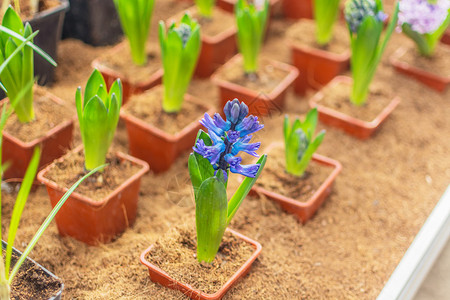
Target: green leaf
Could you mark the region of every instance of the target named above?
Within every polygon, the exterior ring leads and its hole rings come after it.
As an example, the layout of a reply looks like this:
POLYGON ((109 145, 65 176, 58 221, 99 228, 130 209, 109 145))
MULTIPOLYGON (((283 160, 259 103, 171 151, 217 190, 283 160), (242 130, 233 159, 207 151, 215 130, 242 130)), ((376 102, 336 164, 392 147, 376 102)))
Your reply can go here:
POLYGON ((9 279, 9 273, 12 253, 12 249, 21 217, 23 210, 28 198, 39 164, 40 156, 41 152, 39 146, 34 149, 33 155, 27 169, 18 194, 14 206, 9 228, 8 241, 5 257, 5 266, 6 278, 9 279))
POLYGON ((197 238, 197 258, 199 262, 205 262, 210 263, 213 261, 218 250, 224 233, 227 226, 227 201, 226 190, 222 182, 220 182, 216 177, 212 177, 205 180, 201 185, 199 189, 196 201, 196 216, 197 238))
POLYGON ((95 69, 94 69, 87 82, 85 90, 84 99, 84 106, 86 106, 89 100, 93 98, 97 93, 98 91, 100 86, 106 87, 106 83, 102 75, 99 70, 95 69))
POLYGON ((246 177, 241 184, 234 194, 231 198, 228 204, 227 217, 227 225, 229 224, 236 213, 242 202, 248 194, 256 181, 260 175, 265 165, 267 159, 267 155, 265 154, 261 156, 257 163, 260 164, 259 170, 254 178, 246 177))

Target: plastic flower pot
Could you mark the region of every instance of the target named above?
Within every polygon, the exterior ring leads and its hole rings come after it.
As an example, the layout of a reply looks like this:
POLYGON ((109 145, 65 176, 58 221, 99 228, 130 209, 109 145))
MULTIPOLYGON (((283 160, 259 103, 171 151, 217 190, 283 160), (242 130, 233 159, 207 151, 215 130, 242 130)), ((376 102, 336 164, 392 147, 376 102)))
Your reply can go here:
MULTIPOLYGON (((142 93, 147 90, 161 83, 162 81, 163 69, 161 68, 156 71, 149 77, 143 81, 135 83, 131 82, 125 75, 117 71, 110 68, 104 63, 102 58, 96 58, 92 63, 92 68, 97 68, 102 74, 109 89, 113 83, 119 77, 122 83, 123 93, 123 104, 125 104, 132 95, 142 93)), ((126 47, 128 47, 127 41, 124 41, 116 46, 110 51, 110 55, 114 55, 115 53, 119 53, 126 47)))
MULTIPOLYGON (((360 139, 367 139, 373 135, 381 126, 381 125, 400 102, 400 98, 396 97, 387 105, 375 119, 369 122, 358 119, 327 107, 320 104, 320 99, 321 101, 324 97, 323 91, 319 91, 310 99, 309 103, 311 108, 317 107, 319 114, 319 120, 326 125, 332 126, 360 139)), ((329 83, 329 87, 332 88, 340 84, 351 85, 353 80, 350 77, 338 76, 329 83)))
MULTIPOLYGON (((29 269, 31 267, 30 266, 34 265, 39 269, 41 270, 43 275, 47 278, 51 278, 54 280, 59 282, 60 286, 59 290, 56 291, 52 296, 47 299, 52 300, 60 300, 64 287, 64 285, 61 279, 57 277, 49 271, 33 260, 31 258, 27 257, 24 263, 19 270, 23 270, 25 268, 29 269)), ((13 257, 16 256, 18 259, 22 254, 23 253, 19 251, 13 247, 12 249, 13 257)), ((6 251, 7 244, 6 242, 2 240, 2 247, 3 251, 6 251)))
POLYGON ((250 244, 255 250, 251 256, 239 269, 218 291, 213 294, 208 294, 196 289, 185 283, 179 282, 169 276, 167 273, 151 263, 146 258, 147 254, 151 251, 154 246, 152 245, 141 254, 140 259, 141 263, 148 267, 149 271, 150 279, 155 282, 172 289, 178 290, 180 291, 192 299, 201 300, 208 300, 221 299, 227 292, 238 280, 246 275, 250 270, 253 263, 259 255, 262 249, 261 244, 233 230, 227 228, 226 230, 238 238, 250 244))
MULTIPOLYGON (((101 243, 108 243, 134 223, 136 216, 137 205, 141 178, 149 169, 148 163, 117 151, 116 156, 123 161, 128 161, 140 168, 140 170, 123 183, 109 195, 100 201, 96 201, 80 194, 76 191, 71 195, 55 217, 60 236, 70 236, 87 244, 92 245, 98 245, 101 243)), ((58 185, 53 181, 47 178, 46 175, 51 169, 56 167, 55 162, 38 173, 38 180, 46 186, 53 208, 68 189, 58 185)), ((61 162, 72 153, 76 153, 82 151, 82 144, 72 152, 57 160, 56 162, 61 162)))
POLYGON ((282 3, 283 13, 287 18, 296 19, 305 18, 312 19, 313 17, 313 5, 312 0, 283 0, 282 3))
MULTIPOLYGON (((233 26, 225 28, 219 33, 213 36, 206 35, 203 31, 201 35, 202 44, 200 53, 194 75, 200 78, 207 78, 218 68, 230 59, 237 51, 236 35, 237 31, 236 25, 233 22, 233 26)), ((197 10, 195 6, 185 10, 182 14, 178 14, 168 19, 167 24, 171 24, 171 22, 179 20, 185 12, 189 12, 192 15, 197 15, 197 10)))
POLYGON ((220 77, 220 73, 225 72, 230 65, 240 63, 242 59, 242 55, 238 54, 216 72, 212 77, 213 82, 219 87, 220 95, 220 104, 223 108, 226 102, 235 98, 245 102, 248 105, 250 114, 261 116, 269 115, 275 111, 280 111, 284 106, 285 98, 287 90, 298 76, 299 72, 295 67, 276 61, 270 60, 270 63, 273 67, 287 72, 287 76, 269 93, 267 94, 254 90, 248 88, 229 81, 225 80, 220 77))
POLYGON ((445 44, 450 45, 450 28, 447 28, 447 29, 442 37, 441 42, 445 44))
MULTIPOLYGON (((175 134, 170 134, 160 129, 154 124, 150 124, 136 117, 122 109, 120 113, 120 118, 125 121, 128 137, 130 154, 145 161, 149 164, 152 171, 159 173, 168 170, 181 153, 193 147, 199 129, 202 129, 199 119, 192 122, 180 131, 175 134)), ((185 101, 195 102, 192 96, 185 94, 185 101)), ((214 109, 209 109, 205 107, 204 111, 211 115, 214 113, 214 109)))
POLYGON ((70 10, 67 12, 63 28, 63 38, 73 38, 80 39, 84 42, 96 46, 113 45, 119 41, 122 35, 122 31, 119 19, 113 1, 107 0, 85 1, 87 0, 69 0, 70 4, 70 10))
MULTIPOLYGON (((396 71, 411 77, 421 82, 431 88, 437 91, 442 92, 450 85, 450 76, 441 76, 437 74, 421 69, 415 66, 402 61, 402 56, 406 53, 407 49, 406 47, 401 47, 391 56, 390 60, 396 71)), ((447 47, 446 45, 441 47, 447 47)))
MULTIPOLYGON (((300 95, 304 95, 308 89, 313 89, 317 90, 331 81, 335 77, 349 69, 351 53, 350 49, 340 54, 335 53, 320 49, 315 48, 292 41, 288 41, 291 47, 292 63, 299 71, 303 75, 298 77, 294 83, 294 91, 300 95)), ((309 20, 303 20, 299 22, 305 22, 309 20)))
MULTIPOLYGON (((333 184, 337 176, 340 172, 343 166, 337 161, 318 154, 314 154, 312 160, 317 163, 324 166, 328 167, 333 170, 328 177, 315 192, 311 198, 305 202, 300 202, 288 196, 290 195, 281 195, 275 191, 267 190, 257 185, 252 186, 251 195, 256 196, 260 196, 262 195, 276 202, 286 211, 294 215, 304 224, 314 216, 316 212, 328 197, 331 192, 333 184)), ((267 148, 266 152, 269 153, 273 149, 277 147, 284 147, 284 144, 280 143, 273 143, 267 148)), ((280 172, 284 172, 284 170, 280 170, 280 172)))
MULTIPOLYGON (((44 134, 44 135, 29 142, 24 142, 20 140, 6 131, 3 132, 3 143, 2 156, 3 162, 11 162, 10 166, 3 175, 3 178, 23 178, 33 154, 34 148, 39 145, 41 148, 41 157, 39 165, 39 170, 57 158, 61 157, 70 147, 73 133, 73 124, 74 118, 65 121, 57 125, 44 134)), ((46 91, 46 97, 58 105, 64 104, 64 101, 46 91)), ((8 98, 6 98, 0 102, 0 106, 8 102, 8 98)))
MULTIPOLYGON (((57 47, 60 40, 61 40, 62 30, 65 14, 69 7, 68 0, 59 0, 59 5, 38 13, 34 15, 32 19, 25 21, 30 23, 34 31, 39 30, 39 34, 34 38, 34 43, 41 48, 57 62, 57 47)), ((38 54, 34 53, 35 76, 36 76, 40 85, 44 85, 52 81, 54 76, 54 67, 38 54)))

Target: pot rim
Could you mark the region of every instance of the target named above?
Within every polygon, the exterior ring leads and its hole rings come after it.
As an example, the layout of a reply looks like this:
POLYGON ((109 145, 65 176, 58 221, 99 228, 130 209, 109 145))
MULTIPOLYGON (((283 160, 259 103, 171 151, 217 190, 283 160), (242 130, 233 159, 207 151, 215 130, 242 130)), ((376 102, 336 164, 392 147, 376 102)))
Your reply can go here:
MULTIPOLYGON (((126 180, 122 183, 113 191, 108 195, 100 201, 96 201, 75 191, 71 194, 70 198, 75 199, 86 204, 99 209, 103 207, 112 199, 118 194, 127 186, 147 173, 149 169, 149 165, 144 161, 124 153, 117 151, 116 154, 119 159, 124 160, 128 160, 133 164, 141 167, 141 169, 126 180)), ((46 173, 55 167, 56 163, 64 161, 67 157, 75 153, 82 151, 83 145, 81 144, 73 150, 69 152, 63 156, 57 159, 52 163, 47 166, 38 173, 37 178, 40 182, 53 189, 63 193, 67 192, 68 188, 59 186, 56 182, 45 177, 46 173)))
POLYGON ((30 23, 38 19, 41 19, 53 14, 60 13, 64 12, 64 13, 68 11, 70 7, 69 1, 67 0, 58 0, 60 4, 49 9, 45 10, 41 12, 36 12, 38 13, 34 14, 32 18, 24 20, 24 22, 28 22, 30 23))
MULTIPOLYGON (((248 243, 252 245, 255 250, 248 260, 232 275, 218 291, 212 294, 205 293, 188 285, 189 284, 182 283, 172 278, 164 271, 155 265, 149 262, 146 258, 147 255, 155 245, 153 244, 141 253, 140 258, 140 262, 157 273, 162 276, 169 281, 175 284, 175 286, 191 292, 205 299, 219 299, 224 296, 234 283, 240 278, 242 273, 253 264, 253 263, 262 251, 262 247, 260 243, 227 227, 226 230, 227 231, 248 243)), ((171 288, 173 286, 167 286, 171 288)), ((181 290, 183 293, 185 292, 181 290)))

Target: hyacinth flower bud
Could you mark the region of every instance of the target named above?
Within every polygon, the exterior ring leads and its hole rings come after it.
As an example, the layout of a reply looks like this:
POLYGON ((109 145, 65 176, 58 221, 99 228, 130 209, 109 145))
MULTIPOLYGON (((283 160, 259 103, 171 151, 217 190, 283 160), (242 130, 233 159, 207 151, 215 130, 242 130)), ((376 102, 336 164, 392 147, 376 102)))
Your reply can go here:
POLYGON ((388 16, 382 12, 378 10, 377 6, 374 0, 353 0, 346 3, 345 10, 345 18, 350 29, 353 33, 357 33, 359 29, 365 18, 369 16, 373 16, 379 21, 384 22, 388 16))

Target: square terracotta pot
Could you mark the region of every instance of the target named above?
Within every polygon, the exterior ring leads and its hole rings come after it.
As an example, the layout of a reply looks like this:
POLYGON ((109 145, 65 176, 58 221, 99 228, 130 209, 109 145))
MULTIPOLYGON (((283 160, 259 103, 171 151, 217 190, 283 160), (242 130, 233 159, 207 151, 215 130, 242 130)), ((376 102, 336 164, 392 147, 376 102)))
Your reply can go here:
MULTIPOLYGON (((309 104, 311 108, 317 107, 319 114, 319 120, 323 123, 332 126, 360 139, 367 139, 373 135, 381 126, 382 124, 400 102, 400 98, 396 97, 385 107, 375 119, 369 122, 361 120, 324 106, 320 104, 320 100, 325 96, 321 90, 310 99, 309 104)), ((341 84, 351 85, 353 80, 349 77, 343 76, 338 76, 327 85, 331 88, 334 86, 341 84)))
MULTIPOLYGON (((24 142, 4 130, 3 135, 2 162, 11 162, 10 166, 3 175, 3 179, 14 178, 23 178, 33 155, 34 149, 37 145, 41 147, 41 156, 39 164, 39 169, 41 169, 55 159, 61 157, 70 147, 72 141, 74 117, 59 124, 54 127, 42 136, 29 142, 24 142)), ((52 94, 46 91, 45 94, 51 101, 58 105, 64 104, 64 101, 52 94)), ((6 98, 0 102, 0 106, 9 101, 8 98, 6 98)), ((37 85, 34 89, 40 89, 37 85)))
POLYGON ((238 54, 218 70, 212 77, 212 81, 219 87, 220 95, 220 106, 223 107, 230 100, 236 98, 244 102, 248 105, 250 114, 261 116, 269 115, 276 111, 281 111, 284 106, 285 99, 287 90, 298 76, 299 72, 295 67, 277 61, 269 60, 272 66, 287 73, 286 77, 268 94, 245 87, 221 78, 219 74, 226 72, 226 69, 231 65, 240 63, 243 60, 241 54, 238 54))
MULTIPOLYGON (((199 122, 200 119, 193 121, 176 134, 170 134, 160 129, 154 124, 150 124, 136 117, 122 109, 120 113, 120 118, 124 120, 125 122, 128 135, 130 154, 145 161, 149 164, 152 171, 159 173, 168 170, 181 153, 193 147, 198 131, 202 126, 199 122)), ((185 101, 197 102, 193 96, 186 94, 185 101)), ((204 112, 213 115, 215 109, 204 107, 204 112)))
MULTIPOLYGON (((301 74, 294 83, 294 91, 300 95, 305 95, 308 89, 313 89, 317 90, 328 83, 334 78, 340 74, 348 70, 350 66, 350 61, 351 53, 350 49, 340 54, 324 50, 311 47, 307 45, 303 45, 290 39, 288 43, 291 49, 292 63, 300 72, 301 74)), ((302 20, 298 22, 314 22, 310 20, 302 20)))
MULTIPOLYGON (((79 193, 75 190, 67 200, 55 217, 58 229, 61 236, 70 236, 87 244, 92 245, 98 245, 102 243, 108 243, 134 223, 136 216, 138 198, 141 178, 149 169, 149 165, 145 162, 128 155, 119 152, 115 155, 122 161, 126 160, 139 167, 140 170, 124 182, 105 198, 99 201, 96 201, 79 193)), ((69 153, 44 169, 38 173, 38 180, 45 185, 53 208, 69 188, 59 186, 53 181, 47 178, 46 175, 51 169, 56 167, 56 162, 62 162, 67 157, 74 153, 82 151, 82 144, 73 151, 69 153)))
MULTIPOLYGON (((411 77, 421 82, 431 88, 435 90, 443 93, 450 84, 450 76, 441 76, 426 70, 421 69, 413 65, 411 65, 401 60, 403 56, 409 49, 405 47, 401 47, 391 56, 390 60, 396 71, 411 77)), ((440 46, 445 47, 449 49, 450 54, 450 47, 445 45, 440 46)))
POLYGON ((294 19, 306 18, 311 19, 313 18, 313 5, 312 0, 284 0, 282 1, 283 9, 283 13, 287 18, 294 19))
POLYGON ((177 281, 169 276, 166 272, 150 262, 146 258, 147 254, 151 251, 154 246, 152 245, 141 254, 140 259, 141 263, 148 267, 149 271, 150 279, 155 282, 172 289, 180 291, 192 299, 201 300, 210 300, 221 299, 227 292, 238 280, 246 275, 250 270, 253 263, 259 255, 262 249, 261 244, 233 230, 227 228, 226 230, 238 238, 250 244, 255 250, 251 256, 227 282, 214 294, 208 294, 194 288, 187 284, 177 281))
MULTIPOLYGON (((123 93, 123 97, 122 104, 125 104, 132 95, 142 93, 147 90, 161 83, 163 74, 163 69, 161 68, 154 72, 151 76, 144 80, 136 83, 133 82, 123 74, 118 71, 111 68, 106 65, 103 58, 96 58, 92 63, 92 67, 98 69, 102 74, 104 78, 109 89, 116 79, 120 78, 122 83, 123 93)), ((129 47, 128 43, 129 42, 125 40, 114 47, 109 51, 109 55, 118 55, 122 52, 125 47, 129 47)))
MULTIPOLYGON (((312 161, 331 169, 331 173, 325 181, 321 185, 309 200, 305 202, 301 202, 286 195, 282 195, 275 191, 271 191, 255 185, 251 188, 251 195, 255 196, 259 196, 263 195, 268 198, 276 202, 286 211, 294 215, 304 224, 314 216, 316 212, 328 197, 331 192, 334 181, 342 169, 342 165, 337 161, 327 157, 317 154, 313 154, 312 161)), ((271 150, 277 147, 285 148, 283 143, 273 143, 267 148, 266 153, 270 153, 271 150)))

